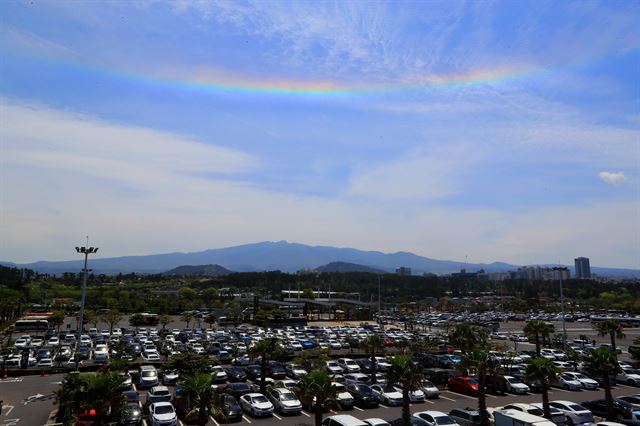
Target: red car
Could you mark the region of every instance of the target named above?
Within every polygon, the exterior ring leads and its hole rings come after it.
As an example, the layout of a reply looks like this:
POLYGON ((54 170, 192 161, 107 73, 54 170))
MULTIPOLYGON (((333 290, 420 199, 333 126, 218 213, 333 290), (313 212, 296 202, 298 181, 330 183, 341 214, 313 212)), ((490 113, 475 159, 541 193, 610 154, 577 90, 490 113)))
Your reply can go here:
POLYGON ((386 347, 391 347, 395 346, 395 344, 394 340, 390 339, 391 338, 384 337, 382 340, 383 345, 386 347))
POLYGON ((448 385, 448 389, 451 391, 474 396, 478 395, 479 383, 475 378, 469 377, 464 377, 453 377, 449 379, 448 385))

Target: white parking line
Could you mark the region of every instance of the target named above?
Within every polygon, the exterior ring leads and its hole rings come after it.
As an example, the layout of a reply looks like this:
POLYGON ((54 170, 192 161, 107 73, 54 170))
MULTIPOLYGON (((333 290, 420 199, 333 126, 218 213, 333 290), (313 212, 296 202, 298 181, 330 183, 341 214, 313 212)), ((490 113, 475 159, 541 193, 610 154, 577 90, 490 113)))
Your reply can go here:
POLYGON ((435 404, 435 402, 427 399, 424 401, 431 404, 435 404))
POLYGON ((280 420, 282 420, 281 416, 280 418, 276 413, 273 413, 273 416, 280 420))
POLYGON ((489 394, 486 394, 486 397, 493 398, 497 398, 497 396, 489 394))
POLYGON ((566 393, 572 393, 572 392, 567 390, 561 389, 555 389, 558 391, 566 393))
POLYGON ((216 426, 220 426, 218 422, 217 422, 213 416, 209 416, 212 421, 213 421, 216 426))
POLYGON ((184 426, 183 422, 180 420, 178 420, 178 422, 180 426, 184 426))
POLYGON ((445 399, 452 402, 456 402, 457 400, 452 399, 441 395, 440 398, 445 399))
POLYGON ((631 388, 631 386, 624 384, 617 384, 616 387, 627 388, 631 388))
POLYGON ((383 408, 388 409, 389 407, 383 404, 379 404, 379 406, 383 408))
POLYGON ((142 422, 143 426, 148 426, 147 420, 143 419, 142 422))
POLYGON ((353 408, 359 411, 363 412, 364 410, 358 407, 354 406, 353 408))
POLYGON ((312 417, 310 415, 303 411, 300 413, 307 417, 312 417))
POLYGON ((244 415, 241 417, 250 424, 253 423, 244 415))

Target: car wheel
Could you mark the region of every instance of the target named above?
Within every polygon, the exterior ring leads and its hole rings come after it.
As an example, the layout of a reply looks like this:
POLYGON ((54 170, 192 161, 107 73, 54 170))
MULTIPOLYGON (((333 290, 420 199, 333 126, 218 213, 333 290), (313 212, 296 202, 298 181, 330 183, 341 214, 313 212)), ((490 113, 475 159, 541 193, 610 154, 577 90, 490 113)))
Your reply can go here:
POLYGON ((567 416, 567 426, 574 426, 574 423, 572 418, 567 416))
POLYGON ((566 384, 563 386, 564 390, 570 390, 570 389, 569 385, 566 384))
POLYGON ((633 380, 629 379, 627 382, 627 385, 632 386, 636 386, 636 382, 633 380))

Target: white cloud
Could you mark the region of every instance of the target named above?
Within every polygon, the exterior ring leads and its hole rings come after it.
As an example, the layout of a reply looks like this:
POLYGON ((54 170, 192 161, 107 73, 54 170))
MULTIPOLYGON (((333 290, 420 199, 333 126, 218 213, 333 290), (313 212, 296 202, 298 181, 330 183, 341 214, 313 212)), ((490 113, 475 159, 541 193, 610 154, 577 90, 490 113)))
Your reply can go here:
POLYGON ((622 183, 628 181, 623 171, 618 172, 614 172, 602 171, 598 175, 601 180, 608 184, 614 185, 622 183))
POLYGON ((249 171, 255 168, 257 161, 246 153, 201 141, 188 136, 174 134, 143 128, 116 124, 85 115, 55 110, 41 106, 20 104, 3 98, 0 102, 2 109, 2 162, 5 167, 15 166, 54 170, 72 173, 80 178, 89 177, 103 179, 137 190, 153 190, 162 185, 171 185, 198 174, 218 174, 227 176, 249 171))

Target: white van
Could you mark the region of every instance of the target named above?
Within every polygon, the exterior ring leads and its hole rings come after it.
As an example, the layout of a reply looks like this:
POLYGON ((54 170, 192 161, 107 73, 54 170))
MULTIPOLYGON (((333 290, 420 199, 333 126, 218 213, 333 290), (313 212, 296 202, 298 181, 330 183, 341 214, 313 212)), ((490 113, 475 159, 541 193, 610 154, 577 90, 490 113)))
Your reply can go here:
POLYGON ((555 424, 546 418, 515 410, 497 410, 493 412, 495 426, 555 426, 555 424))

